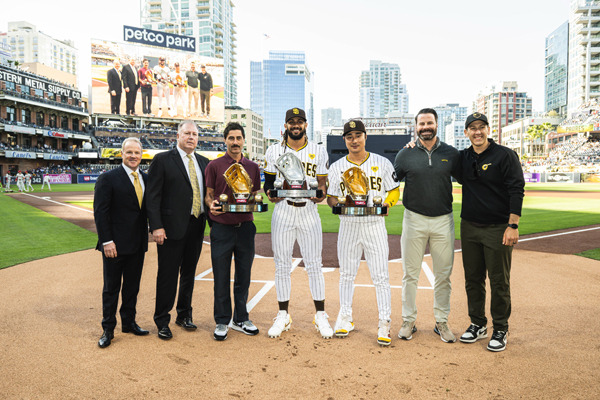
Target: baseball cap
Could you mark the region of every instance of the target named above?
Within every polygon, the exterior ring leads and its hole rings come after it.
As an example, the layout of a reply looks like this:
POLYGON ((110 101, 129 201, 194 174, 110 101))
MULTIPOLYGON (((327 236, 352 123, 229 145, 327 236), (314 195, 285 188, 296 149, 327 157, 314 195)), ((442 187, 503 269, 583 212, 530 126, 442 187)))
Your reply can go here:
POLYGON ((360 120, 349 120, 344 126, 343 133, 342 137, 349 133, 353 131, 358 131, 362 132, 366 134, 366 130, 364 125, 362 121, 360 120))
POLYGON ((165 61, 166 60, 165 57, 161 57, 160 56, 159 61, 165 61))
POLYGON ((203 64, 202 63, 201 68, 205 68, 207 67, 203 64))
POLYGON ((483 114, 476 112, 467 117, 465 124, 465 129, 467 129, 470 124, 476 121, 481 121, 485 123, 485 124, 489 126, 488 120, 486 116, 483 114))
POLYGON ((292 118, 297 117, 304 119, 304 121, 307 121, 305 111, 299 108, 294 108, 287 110, 286 114, 285 119, 286 122, 292 118))

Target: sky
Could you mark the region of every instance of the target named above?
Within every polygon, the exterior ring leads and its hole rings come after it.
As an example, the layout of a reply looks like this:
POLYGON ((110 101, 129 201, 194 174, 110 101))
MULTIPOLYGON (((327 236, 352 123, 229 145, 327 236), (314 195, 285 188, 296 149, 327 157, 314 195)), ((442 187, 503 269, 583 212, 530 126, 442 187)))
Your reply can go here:
MULTIPOLYGON (((341 108, 344 120, 359 116, 359 79, 361 71, 368 70, 370 59, 399 64, 409 95, 409 112, 415 113, 422 108, 448 103, 457 103, 470 108, 479 91, 491 83, 517 80, 520 89, 533 97, 533 111, 544 111, 544 60, 545 38, 569 18, 569 0, 509 0, 488 2, 469 0, 431 0, 424 2, 397 0, 233 0, 237 43, 238 105, 250 108, 250 62, 268 58, 268 50, 297 50, 305 52, 308 66, 314 73, 315 124, 320 127, 320 110, 329 107, 341 108)), ((140 26, 140 0, 105 0, 90 7, 87 1, 60 0, 48 1, 21 0, 5 8, 0 15, 0 31, 6 31, 8 22, 23 20, 37 25, 38 29, 58 39, 72 39, 80 52, 79 65, 81 69, 80 80, 89 81, 89 38, 122 41, 123 25, 140 26)), ((80 83, 80 89, 87 93, 86 84, 80 83)))

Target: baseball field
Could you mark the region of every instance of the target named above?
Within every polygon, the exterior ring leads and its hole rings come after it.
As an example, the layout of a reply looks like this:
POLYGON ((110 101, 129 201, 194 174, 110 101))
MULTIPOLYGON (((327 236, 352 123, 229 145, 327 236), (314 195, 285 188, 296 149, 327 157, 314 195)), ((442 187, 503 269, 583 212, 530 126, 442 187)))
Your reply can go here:
MULTIPOLYGON (((501 399, 595 398, 600 390, 600 321, 595 317, 600 306, 600 184, 552 185, 527 185, 520 228, 521 240, 514 250, 511 283, 513 305, 507 351, 493 354, 485 349, 487 342, 446 344, 434 332, 431 258, 426 255, 419 283, 417 331, 410 342, 396 339, 401 324, 402 266, 399 246, 403 207, 395 206, 386 220, 390 246, 390 276, 392 287, 392 343, 387 349, 377 346, 377 309, 375 294, 366 264, 361 265, 354 297, 354 320, 356 328, 347 339, 323 340, 312 325, 314 310, 300 256, 296 248, 290 313, 293 319, 292 330, 273 340, 265 335, 277 311, 272 253, 270 249, 270 212, 257 216, 257 251, 249 299, 250 317, 262 332, 255 338, 231 331, 225 343, 212 340, 212 276, 208 235, 198 266, 193 305, 197 332, 186 332, 172 324, 174 339, 167 342, 158 339, 152 318, 157 267, 156 246, 149 245, 138 300, 138 323, 152 333, 142 338, 116 331, 112 346, 100 350, 96 343, 101 334, 102 260, 94 248, 97 239, 91 210, 93 185, 53 185, 53 192, 39 192, 39 184, 33 193, 0 195, 0 294, 0 314, 3 320, 0 330, 0 393, 2 398, 79 399, 140 397, 145 398, 314 398, 318 399, 375 398, 460 398, 471 397, 501 399)), ((319 208, 323 224, 327 311, 333 326, 339 307, 336 238, 338 220, 324 204, 319 208)), ((457 336, 469 326, 458 227, 449 325, 457 336)), ((459 186, 455 189, 454 218, 458 226, 461 196, 459 186)))

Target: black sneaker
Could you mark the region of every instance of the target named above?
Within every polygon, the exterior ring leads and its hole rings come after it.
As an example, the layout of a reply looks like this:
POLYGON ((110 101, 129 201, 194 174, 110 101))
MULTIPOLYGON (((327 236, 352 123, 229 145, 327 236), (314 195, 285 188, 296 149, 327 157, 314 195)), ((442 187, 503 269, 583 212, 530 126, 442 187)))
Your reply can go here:
POLYGON ((487 338, 487 327, 483 327, 472 323, 463 335, 458 339, 462 342, 467 343, 473 343, 480 339, 487 338))
POLYGON ((253 321, 247 320, 249 321, 239 322, 233 322, 232 325, 232 329, 237 331, 242 332, 248 335, 256 335, 259 333, 259 329, 251 322, 253 321))
POLYGON ((488 344, 487 349, 494 352, 499 352, 505 350, 507 342, 508 331, 494 331, 494 332, 490 341, 488 344))

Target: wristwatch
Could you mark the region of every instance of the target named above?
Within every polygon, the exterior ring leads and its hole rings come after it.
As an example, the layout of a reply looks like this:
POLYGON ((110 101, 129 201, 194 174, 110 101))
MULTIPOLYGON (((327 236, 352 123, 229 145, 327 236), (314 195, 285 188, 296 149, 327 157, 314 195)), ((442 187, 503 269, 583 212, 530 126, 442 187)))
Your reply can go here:
POLYGON ((508 228, 509 227, 513 229, 518 229, 518 224, 508 224, 508 228))

